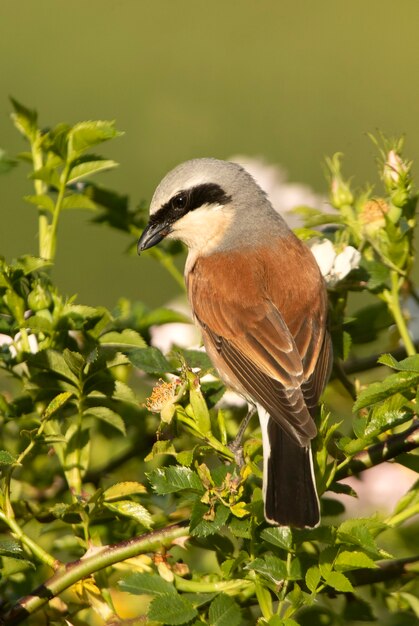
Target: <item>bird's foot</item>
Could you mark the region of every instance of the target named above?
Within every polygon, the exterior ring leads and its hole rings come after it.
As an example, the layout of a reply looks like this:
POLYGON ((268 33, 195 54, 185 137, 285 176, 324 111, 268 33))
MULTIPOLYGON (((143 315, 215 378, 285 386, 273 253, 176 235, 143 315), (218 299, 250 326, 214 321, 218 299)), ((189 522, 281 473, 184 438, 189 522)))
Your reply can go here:
POLYGON ((236 437, 228 446, 229 450, 230 449, 234 456, 235 463, 237 464, 239 468, 243 467, 244 463, 243 447, 241 441, 243 437, 236 437))
POLYGON ((250 406, 248 412, 246 416, 243 420, 241 424, 238 432, 234 440, 229 444, 228 443, 228 448, 233 452, 235 461, 237 465, 241 468, 245 464, 244 459, 242 442, 245 431, 251 419, 256 411, 256 406, 250 406))

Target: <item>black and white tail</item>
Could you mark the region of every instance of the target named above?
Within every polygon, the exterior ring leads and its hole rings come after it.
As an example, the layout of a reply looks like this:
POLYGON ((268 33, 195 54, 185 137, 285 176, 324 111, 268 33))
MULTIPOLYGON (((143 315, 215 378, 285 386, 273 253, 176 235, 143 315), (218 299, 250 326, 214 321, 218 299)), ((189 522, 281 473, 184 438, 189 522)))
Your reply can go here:
POLYGON ((320 521, 320 510, 314 475, 311 450, 310 446, 302 447, 288 435, 284 431, 269 415, 266 411, 258 407, 263 441, 263 489, 265 508, 265 516, 268 522, 279 525, 302 528, 307 527, 311 528, 317 526, 320 521))

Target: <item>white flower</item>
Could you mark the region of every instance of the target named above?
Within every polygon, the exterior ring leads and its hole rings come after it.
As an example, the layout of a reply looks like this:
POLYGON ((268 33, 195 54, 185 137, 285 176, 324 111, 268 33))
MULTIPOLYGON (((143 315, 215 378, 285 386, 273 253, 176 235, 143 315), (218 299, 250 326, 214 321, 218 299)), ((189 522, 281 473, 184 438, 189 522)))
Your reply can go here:
MULTIPOLYGON (((0 348, 5 345, 9 346, 9 351, 12 357, 16 358, 17 354, 23 350, 22 343, 22 336, 20 331, 13 338, 9 336, 4 334, 0 334, 0 348)), ((29 348, 31 353, 35 353, 38 352, 38 343, 36 335, 32 334, 28 334, 27 339, 28 337, 29 348)))
POLYGON ((324 277, 328 276, 331 272, 336 258, 336 253, 333 245, 331 241, 327 239, 323 239, 312 244, 310 248, 316 260, 321 272, 324 277))
POLYGON ((353 269, 357 268, 361 259, 361 254, 358 250, 351 246, 346 246, 344 250, 336 256, 333 268, 333 275, 337 281, 342 280, 353 269))
POLYGON ((352 246, 347 246, 338 254, 330 240, 325 239, 321 241, 315 241, 311 246, 311 250, 328 285, 333 286, 349 274, 351 270, 357 268, 361 259, 361 255, 359 251, 352 246))
POLYGON ((288 175, 285 169, 278 165, 266 163, 263 159, 241 155, 237 155, 230 158, 230 160, 239 164, 248 171, 258 184, 266 193, 275 210, 279 213, 284 215, 288 224, 292 227, 301 226, 301 220, 298 216, 289 212, 297 206, 309 206, 323 211, 328 200, 325 197, 315 193, 309 186, 301 183, 292 183, 287 181, 288 175))

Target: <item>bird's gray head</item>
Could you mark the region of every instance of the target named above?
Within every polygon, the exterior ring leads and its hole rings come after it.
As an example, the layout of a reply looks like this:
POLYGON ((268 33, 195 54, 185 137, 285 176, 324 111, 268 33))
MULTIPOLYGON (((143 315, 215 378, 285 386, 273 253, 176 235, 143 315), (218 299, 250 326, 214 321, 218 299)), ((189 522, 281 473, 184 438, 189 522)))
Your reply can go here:
POLYGON ((148 249, 167 237, 181 240, 191 249, 206 252, 222 247, 233 238, 238 241, 245 235, 245 231, 254 232, 256 224, 274 212, 265 194, 247 171, 235 163, 209 158, 191 160, 181 164, 167 174, 157 188, 152 199, 150 209, 150 220, 138 243, 138 252, 148 249), (243 216, 239 219, 235 218, 239 212, 243 216))

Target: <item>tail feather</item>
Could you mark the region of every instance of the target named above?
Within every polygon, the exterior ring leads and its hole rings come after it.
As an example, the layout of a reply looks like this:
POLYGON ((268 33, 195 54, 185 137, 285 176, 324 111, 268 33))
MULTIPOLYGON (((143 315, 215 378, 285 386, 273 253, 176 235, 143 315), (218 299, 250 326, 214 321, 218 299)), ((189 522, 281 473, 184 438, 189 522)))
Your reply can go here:
POLYGON ((265 508, 265 516, 268 522, 274 524, 301 528, 318 526, 320 519, 319 501, 317 493, 314 476, 311 450, 310 446, 302 447, 288 436, 283 430, 266 412, 264 416, 259 411, 263 437, 264 468, 263 485, 265 508))

